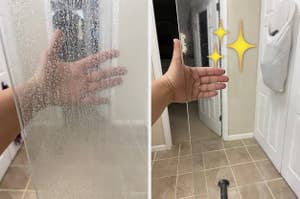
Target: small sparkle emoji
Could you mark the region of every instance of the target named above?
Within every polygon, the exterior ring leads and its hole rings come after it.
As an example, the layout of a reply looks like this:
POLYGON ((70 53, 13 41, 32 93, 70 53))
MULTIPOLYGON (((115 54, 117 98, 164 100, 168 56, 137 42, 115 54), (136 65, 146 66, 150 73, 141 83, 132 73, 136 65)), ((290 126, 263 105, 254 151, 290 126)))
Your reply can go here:
POLYGON ((223 37, 227 34, 229 33, 225 30, 224 31, 222 20, 220 20, 219 24, 219 28, 213 33, 218 36, 220 43, 221 44, 223 37))
POLYGON ((217 67, 218 62, 222 57, 223 56, 219 54, 217 49, 217 45, 215 45, 214 50, 214 52, 210 55, 207 57, 210 58, 214 63, 214 67, 217 67))
POLYGON ((255 48, 256 46, 247 42, 244 37, 243 28, 243 24, 241 20, 240 24, 240 27, 238 39, 233 43, 228 45, 228 48, 230 48, 236 51, 237 55, 238 55, 239 61, 240 72, 244 71, 243 70, 243 61, 244 55, 248 49, 255 48))

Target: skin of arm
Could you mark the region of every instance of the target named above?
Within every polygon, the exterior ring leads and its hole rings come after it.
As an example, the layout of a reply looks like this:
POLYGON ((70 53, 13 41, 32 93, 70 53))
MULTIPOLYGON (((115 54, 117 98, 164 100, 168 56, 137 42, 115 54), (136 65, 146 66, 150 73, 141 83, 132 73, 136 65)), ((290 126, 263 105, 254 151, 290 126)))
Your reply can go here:
POLYGON ((99 69, 95 70, 95 66, 106 61, 119 56, 118 50, 109 50, 100 52, 74 62, 64 62, 59 59, 58 54, 63 43, 63 33, 57 30, 54 34, 48 48, 45 51, 41 57, 40 65, 33 77, 22 85, 16 86, 14 90, 21 108, 22 120, 22 125, 20 125, 16 108, 14 101, 13 89, 7 89, 0 92, 0 155, 15 138, 20 132, 22 126, 26 126, 37 113, 49 106, 56 105, 96 105, 109 103, 109 98, 98 96, 97 92, 103 90, 120 85, 122 82, 122 76, 128 72, 125 67, 111 67, 107 69, 99 69))
POLYGON ((226 84, 224 84, 230 80, 225 74, 225 70, 220 68, 206 67, 192 67, 186 66, 182 63, 181 48, 179 39, 174 39, 174 47, 172 60, 169 68, 167 72, 160 78, 152 82, 152 97, 151 101, 152 107, 152 125, 159 118, 161 114, 168 105, 172 103, 183 103, 204 98, 208 98, 216 96, 218 94, 217 90, 221 90, 226 88, 226 84))
POLYGON ((0 92, 0 144, 0 155, 10 143, 17 136, 20 131, 20 127, 17 112, 14 101, 13 96, 13 92, 11 88, 5 90, 0 92), (11 132, 12 133, 7 133, 7 132, 11 132))

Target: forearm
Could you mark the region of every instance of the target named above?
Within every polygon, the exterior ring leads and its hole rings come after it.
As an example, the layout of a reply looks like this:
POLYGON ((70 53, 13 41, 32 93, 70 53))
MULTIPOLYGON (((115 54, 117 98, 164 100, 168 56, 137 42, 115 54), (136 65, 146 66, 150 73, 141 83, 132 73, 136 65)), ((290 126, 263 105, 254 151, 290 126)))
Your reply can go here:
POLYGON ((5 90, 0 92, 0 155, 7 147, 16 137, 20 132, 20 126, 17 112, 13 97, 13 93, 12 89, 7 89, 5 90))
POLYGON ((152 113, 152 124, 156 123, 155 122, 160 116, 164 110, 172 101, 174 97, 172 86, 168 81, 166 76, 164 76, 159 79, 152 82, 152 113))
POLYGON ((42 86, 37 83, 38 82, 34 77, 28 81, 21 86, 17 86, 14 90, 18 99, 19 104, 22 117, 22 124, 20 124, 18 116, 16 107, 13 96, 13 91, 11 88, 0 92, 0 155, 7 147, 16 137, 20 133, 22 126, 26 126, 31 119, 40 111, 46 107, 46 101, 48 101, 44 99, 44 93, 40 93, 43 91, 42 86))

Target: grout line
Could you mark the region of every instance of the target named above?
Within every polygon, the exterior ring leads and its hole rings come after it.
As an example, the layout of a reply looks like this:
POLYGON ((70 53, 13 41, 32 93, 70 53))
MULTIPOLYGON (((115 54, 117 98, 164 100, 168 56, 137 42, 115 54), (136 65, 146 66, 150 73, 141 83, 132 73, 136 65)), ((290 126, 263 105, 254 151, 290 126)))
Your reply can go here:
POLYGON ((26 190, 24 189, 7 189, 2 188, 1 187, 0 192, 2 191, 9 192, 23 192, 26 190))
MULTIPOLYGON (((204 166, 203 164, 204 169, 197 170, 197 172, 209 171, 219 169, 230 167, 238 166, 252 163, 264 161, 268 160, 269 159, 265 159, 256 161, 251 161, 253 160, 246 162, 238 163, 225 165, 217 167, 209 168, 205 168, 204 153, 203 155, 203 162, 204 166)), ((152 177, 157 179, 159 178, 170 177, 172 176, 164 176, 162 177, 152 177)), ((183 172, 185 173, 180 173, 180 175, 193 173, 191 172, 183 172)), ((174 158, 169 158, 172 159, 176 159, 174 158)))
POLYGON ((263 179, 263 183, 267 186, 267 190, 268 189, 270 193, 272 198, 275 199, 276 199, 273 193, 268 184, 269 183, 264 182, 266 181, 262 173, 258 167, 257 165, 257 161, 254 161, 254 159, 251 155, 247 147, 245 147, 247 152, 249 155, 251 159, 252 159, 256 169, 257 169, 257 170, 259 174, 262 178, 263 179))
POLYGON ((194 198, 200 196, 209 196, 206 194, 195 194, 195 195, 184 197, 178 198, 181 199, 185 199, 194 198))
MULTIPOLYGON (((232 149, 245 148, 245 146, 236 146, 238 147, 225 148, 214 150, 202 152, 194 153, 192 151, 192 155, 199 155, 203 153, 207 153, 216 152, 227 150, 232 149)), ((174 157, 164 158, 160 158, 162 159, 154 158, 156 159, 152 161, 154 161, 165 160, 175 158, 177 158, 177 156, 172 156, 174 157)), ((191 156, 191 154, 184 154, 186 155, 181 155, 181 157, 187 156, 191 156)), ((269 159, 262 159, 258 161, 268 160, 269 159)), ((249 146, 256 146, 254 145, 246 145, 249 146)))
MULTIPOLYGON (((232 166, 229 166, 230 169, 234 180, 235 182, 236 187, 238 186, 237 180, 235 174, 234 174, 232 166)), ((225 149, 225 155, 228 162, 229 165, 230 163, 229 158, 227 153, 225 149)), ((242 198, 241 194, 238 188, 236 188, 236 190, 238 192, 239 198, 242 198)))
POLYGON ((203 165, 204 171, 203 171, 204 173, 204 177, 206 189, 206 193, 209 198, 209 190, 208 185, 206 173, 207 174, 205 167, 206 168, 205 160, 204 155, 204 153, 202 153, 203 165))
POLYGON ((177 161, 176 177, 175 186, 175 199, 177 199, 177 190, 178 186, 177 188, 178 184, 178 172, 180 157, 179 156, 181 149, 181 144, 179 144, 178 154, 177 161))
POLYGON ((272 198, 275 199, 276 199, 272 191, 267 182, 264 178, 264 176, 263 176, 261 171, 259 169, 256 162, 254 163, 256 168, 261 176, 262 176, 264 181, 263 181, 270 193, 272 198))
POLYGON ((22 199, 24 199, 27 191, 28 191, 28 188, 32 177, 30 176, 27 183, 25 187, 25 189, 21 198, 22 199))
POLYGON ((13 164, 15 165, 11 165, 8 167, 19 168, 28 168, 29 166, 30 165, 18 164, 13 164))

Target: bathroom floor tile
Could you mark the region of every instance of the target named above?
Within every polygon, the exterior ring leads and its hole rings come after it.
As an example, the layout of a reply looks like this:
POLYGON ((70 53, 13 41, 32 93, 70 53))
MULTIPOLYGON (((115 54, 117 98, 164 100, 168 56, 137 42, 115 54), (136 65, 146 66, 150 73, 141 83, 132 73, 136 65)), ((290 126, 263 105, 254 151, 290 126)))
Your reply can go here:
POLYGON ((229 149, 227 148, 239 147, 243 147, 244 146, 241 140, 235 140, 233 141, 224 141, 224 148, 229 149))
POLYGON ((188 173, 195 171, 199 171, 204 169, 202 155, 196 155, 192 156, 184 156, 179 158, 178 172, 179 174, 188 173))
POLYGON ((180 154, 178 155, 182 156, 191 155, 192 153, 192 148, 190 143, 189 142, 185 142, 185 143, 180 144, 180 154))
POLYGON ((259 182, 263 180, 263 179, 260 175, 258 169, 257 171, 256 167, 254 163, 249 163, 240 165, 234 166, 232 166, 233 172, 235 176, 237 181, 237 185, 240 186, 247 185, 259 182))
POLYGON ((257 184, 255 184, 241 187, 239 188, 241 196, 242 199, 273 199, 271 194, 266 185, 267 184, 261 183, 257 184))
POLYGON ((27 188, 29 191, 35 190, 34 189, 32 181, 32 176, 29 180, 29 184, 27 188))
POLYGON ((179 199, 208 199, 208 196, 206 195, 200 195, 196 196, 194 196, 182 198, 179 199))
POLYGON ((256 162, 256 164, 262 175, 265 181, 266 180, 270 180, 278 178, 282 178, 281 177, 278 171, 277 170, 269 160, 266 160, 262 161, 256 162))
POLYGON ((219 140, 211 140, 203 141, 201 142, 202 152, 205 152, 219 150, 224 149, 223 141, 221 139, 219 140))
POLYGON ((178 178, 176 190, 176 197, 179 198, 185 197, 192 196, 195 194, 194 187, 194 177, 192 173, 187 174, 179 175, 178 178))
MULTIPOLYGON (((188 131, 180 133, 187 139, 180 140, 179 158, 177 171, 174 165, 177 165, 176 158, 168 158, 174 160, 167 162, 161 162, 157 160, 154 163, 160 162, 160 164, 153 165, 153 188, 162 190, 155 193, 165 193, 166 199, 175 199, 175 193, 178 199, 220 199, 219 187, 216 185, 219 180, 224 178, 230 180, 229 195, 229 199, 295 199, 297 198, 267 157, 254 138, 232 141, 224 141, 200 122, 199 118, 190 120, 192 127, 191 132, 192 140, 192 144, 188 143, 188 131), (164 179, 166 184, 172 184, 177 177, 177 184, 176 188, 164 188, 163 182, 158 181, 164 179), (158 176, 169 176, 170 174, 173 177, 168 177, 158 178, 158 176), (197 161, 193 161, 192 157, 198 157, 197 161), (197 125, 200 127, 197 129, 192 125, 197 125), (194 172, 200 169, 199 172, 194 172)), ((152 199, 162 198, 163 194, 157 194, 152 199)))
POLYGON ((176 180, 176 176, 172 176, 172 177, 159 178, 155 179, 152 180, 152 198, 155 199, 175 198, 175 192, 176 180))
POLYGON ((210 191, 219 191, 218 183, 220 179, 225 179, 229 180, 230 183, 229 188, 235 187, 236 185, 232 172, 229 166, 224 168, 214 169, 210 170, 206 170, 205 174, 206 176, 207 184, 209 192, 210 191))
POLYGON ((192 150, 192 154, 201 154, 203 152, 202 149, 202 143, 200 141, 196 141, 191 143, 192 150))
POLYGON ((251 159, 246 149, 244 148, 246 147, 241 147, 243 148, 237 148, 227 149, 225 150, 228 158, 229 159, 229 163, 232 164, 242 163, 251 162, 251 159))
POLYGON ((177 157, 179 152, 179 145, 174 145, 170 150, 160 151, 157 152, 156 157, 157 160, 171 158, 177 157))
POLYGON ((297 197, 288 185, 283 179, 278 180, 269 182, 268 183, 268 184, 272 192, 275 197, 275 199, 297 199, 297 197))
POLYGON ((228 162, 225 153, 225 151, 221 150, 223 151, 216 151, 204 153, 204 164, 206 169, 213 168, 215 168, 228 165, 228 162))
POLYGON ((29 164, 25 148, 24 149, 24 145, 18 152, 16 156, 11 165, 12 166, 28 166, 29 164))
POLYGON ((9 167, 9 168, 5 175, 0 184, 0 189, 24 189, 26 186, 30 176, 29 173, 29 171, 27 167, 9 167))
POLYGON ((0 198, 3 199, 21 199, 23 195, 23 192, 19 191, 0 191, 0 198))
POLYGON ((257 145, 258 146, 247 146, 247 148, 251 156, 255 161, 268 159, 266 154, 265 153, 261 148, 261 147, 257 145))
MULTIPOLYGON (((235 189, 232 189, 228 190, 228 198, 231 199, 240 199, 240 196, 238 190, 234 188, 235 189)), ((208 196, 209 194, 209 199, 220 199, 220 191, 215 190, 213 191, 209 191, 208 196)))
POLYGON ((177 198, 187 197, 199 194, 206 193, 206 186, 205 181, 204 172, 194 172, 196 173, 191 173, 180 175, 178 177, 176 194, 177 196, 177 198))
POLYGON ((242 142, 243 142, 245 146, 254 145, 258 145, 258 143, 255 138, 249 138, 247 139, 243 139, 242 142))
POLYGON ((24 199, 37 199, 36 193, 33 191, 27 191, 24 196, 24 199))
POLYGON ((177 174, 177 170, 178 158, 170 158, 172 159, 168 159, 155 161, 153 167, 152 172, 152 176, 155 177, 163 177, 176 176, 177 174))
POLYGON ((193 173, 194 183, 194 193, 195 195, 199 195, 206 194, 207 193, 207 189, 205 175, 203 171, 199 172, 195 172, 193 173))

